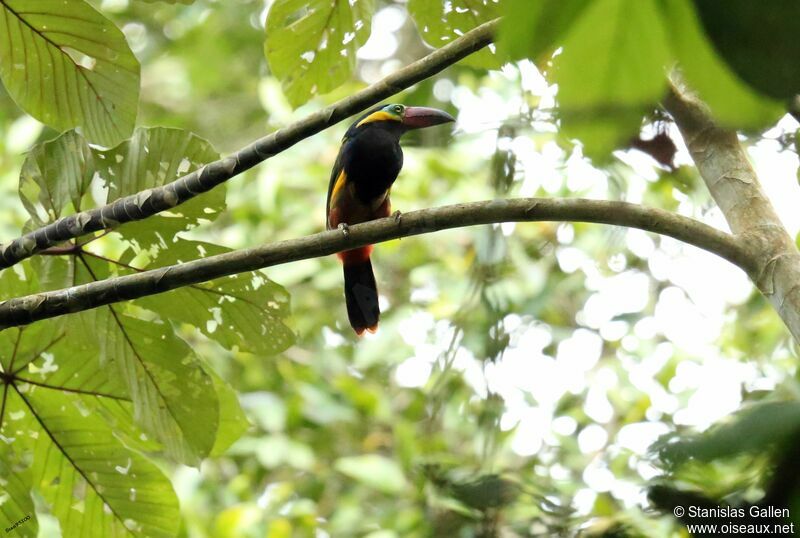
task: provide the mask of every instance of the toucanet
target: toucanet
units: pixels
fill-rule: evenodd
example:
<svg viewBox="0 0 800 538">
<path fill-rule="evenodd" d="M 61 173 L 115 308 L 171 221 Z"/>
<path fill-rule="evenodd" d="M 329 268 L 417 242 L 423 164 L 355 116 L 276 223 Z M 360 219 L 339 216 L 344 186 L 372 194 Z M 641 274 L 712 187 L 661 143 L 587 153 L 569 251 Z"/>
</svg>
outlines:
<svg viewBox="0 0 800 538">
<path fill-rule="evenodd" d="M 330 177 L 326 206 L 328 230 L 390 216 L 390 190 L 403 165 L 403 153 L 399 142 L 402 135 L 409 130 L 432 126 L 455 121 L 449 114 L 438 109 L 391 104 L 374 108 L 357 119 L 346 131 Z M 370 259 L 372 245 L 338 253 L 344 268 L 344 291 L 349 323 L 360 337 L 365 331 L 376 332 L 380 316 L 377 287 Z"/>
</svg>

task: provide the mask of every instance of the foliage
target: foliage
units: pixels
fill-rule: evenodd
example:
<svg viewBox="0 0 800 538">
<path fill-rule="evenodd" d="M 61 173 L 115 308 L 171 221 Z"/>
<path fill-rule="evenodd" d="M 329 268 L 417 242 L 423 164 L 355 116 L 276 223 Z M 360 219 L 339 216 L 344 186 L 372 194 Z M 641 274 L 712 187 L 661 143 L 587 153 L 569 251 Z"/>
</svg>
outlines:
<svg viewBox="0 0 800 538">
<path fill-rule="evenodd" d="M 660 536 L 679 531 L 670 513 L 677 502 L 797 505 L 798 495 L 780 479 L 796 473 L 792 448 L 798 427 L 794 349 L 772 308 L 757 294 L 710 296 L 708 279 L 741 290 L 743 281 L 726 266 L 645 234 L 584 224 L 541 224 L 458 230 L 379 245 L 374 261 L 386 312 L 379 335 L 356 342 L 343 318 L 340 268 L 334 259 L 317 259 L 235 276 L 0 332 L 0 520 L 20 536 L 372 536 L 518 536 L 575 534 Z M 652 113 L 667 89 L 669 69 L 701 96 L 722 123 L 751 132 L 773 126 L 798 86 L 791 22 L 797 20 L 795 4 L 732 2 L 729 10 L 701 0 L 455 0 L 449 1 L 329 0 L 110 2 L 42 1 L 26 12 L 23 1 L 0 1 L 0 72 L 7 94 L 0 95 L 0 181 L 5 237 L 111 201 L 167 183 L 219 157 L 215 146 L 229 150 L 319 108 L 501 14 L 498 43 L 392 99 L 458 111 L 460 129 L 454 137 L 434 129 L 406 151 L 406 167 L 393 193 L 393 206 L 402 209 L 513 195 L 619 197 L 708 218 L 709 196 L 680 151 L 656 163 L 635 152 L 673 138 L 668 119 Z M 337 126 L 275 157 L 264 166 L 158 216 L 83 238 L 0 273 L 0 299 L 91 282 L 317 231 L 323 227 L 324 186 L 343 130 Z M 709 402 L 707 378 L 730 391 L 721 412 Z M 693 322 L 714 335 L 698 344 L 688 336 Z M 374 42 L 384 43 L 384 54 L 359 55 Z M 702 430 L 741 406 L 724 423 Z M 684 321 L 669 309 L 698 316 Z"/>
<path fill-rule="evenodd" d="M 89 139 L 97 144 L 111 145 L 128 136 L 135 124 L 139 89 L 139 64 L 129 47 L 121 31 L 109 20 L 83 0 L 51 0 L 39 2 L 32 6 L 25 0 L 9 1 L 0 6 L 3 16 L 0 23 L 0 35 L 5 36 L 0 45 L 0 76 L 10 95 L 31 115 L 59 130 L 82 125 Z"/>
</svg>

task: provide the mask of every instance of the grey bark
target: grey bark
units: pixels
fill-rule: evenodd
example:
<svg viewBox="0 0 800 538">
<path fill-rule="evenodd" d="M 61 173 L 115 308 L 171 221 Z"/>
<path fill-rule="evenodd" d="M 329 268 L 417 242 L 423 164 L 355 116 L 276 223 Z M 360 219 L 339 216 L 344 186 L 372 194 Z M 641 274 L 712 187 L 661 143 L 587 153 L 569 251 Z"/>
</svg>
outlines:
<svg viewBox="0 0 800 538">
<path fill-rule="evenodd" d="M 746 254 L 739 243 L 730 235 L 693 219 L 659 209 L 623 202 L 576 199 L 506 199 L 469 203 L 426 209 L 351 226 L 346 233 L 340 230 L 327 231 L 304 237 L 214 256 L 189 262 L 54 291 L 11 299 L 0 303 L 0 329 L 27 324 L 39 320 L 150 295 L 230 275 L 304 259 L 328 255 L 347 249 L 446 229 L 501 222 L 548 221 L 575 221 L 610 224 L 635 228 L 666 235 L 714 253 L 739 266 L 745 266 Z"/>
<path fill-rule="evenodd" d="M 705 105 L 686 91 L 673 86 L 664 103 L 665 108 L 674 117 L 703 180 L 723 213 L 736 240 L 746 254 L 744 268 L 757 287 L 771 303 L 793 335 L 795 341 L 800 342 L 800 255 L 794 241 L 786 230 L 764 192 L 735 132 L 721 127 L 715 123 Z"/>
<path fill-rule="evenodd" d="M 494 20 L 481 25 L 441 48 L 355 94 L 339 101 L 299 121 L 258 140 L 231 155 L 209 164 L 168 184 L 119 199 L 107 205 L 65 217 L 4 244 L 0 244 L 0 269 L 9 267 L 43 250 L 88 233 L 113 228 L 123 223 L 143 219 L 181 204 L 266 160 L 299 142 L 439 72 L 492 42 L 499 20 Z"/>
</svg>

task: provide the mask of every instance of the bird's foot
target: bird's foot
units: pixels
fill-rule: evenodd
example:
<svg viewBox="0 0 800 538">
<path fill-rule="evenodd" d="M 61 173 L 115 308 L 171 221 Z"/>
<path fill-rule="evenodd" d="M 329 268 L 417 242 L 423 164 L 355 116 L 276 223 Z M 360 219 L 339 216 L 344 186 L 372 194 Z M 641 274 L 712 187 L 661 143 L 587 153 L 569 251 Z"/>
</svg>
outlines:
<svg viewBox="0 0 800 538">
<path fill-rule="evenodd" d="M 402 219 L 402 213 L 398 210 L 396 210 L 392 215 L 393 219 L 394 217 L 395 222 L 400 223 Z"/>
<path fill-rule="evenodd" d="M 339 223 L 338 228 L 346 238 L 349 236 L 349 227 L 347 223 Z"/>
</svg>

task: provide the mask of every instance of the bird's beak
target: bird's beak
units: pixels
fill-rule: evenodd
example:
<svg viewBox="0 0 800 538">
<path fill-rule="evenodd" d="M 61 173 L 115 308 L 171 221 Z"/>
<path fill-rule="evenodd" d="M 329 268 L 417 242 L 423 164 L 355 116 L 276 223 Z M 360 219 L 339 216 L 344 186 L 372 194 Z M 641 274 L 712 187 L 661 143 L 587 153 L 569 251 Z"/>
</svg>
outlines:
<svg viewBox="0 0 800 538">
<path fill-rule="evenodd" d="M 423 128 L 455 121 L 453 117 L 444 111 L 433 108 L 425 107 L 406 107 L 402 123 L 406 128 L 411 129 Z"/>
</svg>

